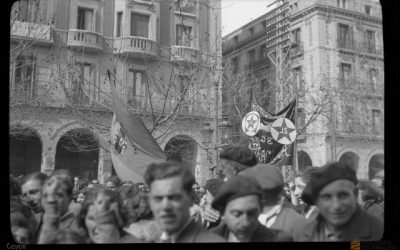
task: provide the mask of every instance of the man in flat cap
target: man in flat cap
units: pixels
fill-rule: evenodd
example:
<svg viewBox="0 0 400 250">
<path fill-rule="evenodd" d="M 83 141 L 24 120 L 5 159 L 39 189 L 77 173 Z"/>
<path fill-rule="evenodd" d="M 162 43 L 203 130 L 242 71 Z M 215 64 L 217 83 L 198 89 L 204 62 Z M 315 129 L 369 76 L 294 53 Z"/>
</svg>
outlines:
<svg viewBox="0 0 400 250">
<path fill-rule="evenodd" d="M 258 164 L 257 166 L 248 169 L 240 173 L 239 175 L 248 176 L 257 180 L 262 190 L 262 211 L 258 218 L 259 222 L 267 228 L 283 230 L 293 235 L 296 228 L 304 226 L 306 223 L 306 219 L 285 203 L 283 194 L 284 192 L 284 184 L 282 175 L 274 166 L 267 164 Z"/>
<path fill-rule="evenodd" d="M 258 219 L 261 209 L 261 197 L 262 191 L 256 180 L 250 177 L 242 176 L 234 176 L 222 185 L 214 198 L 212 205 L 215 209 L 221 212 L 221 223 L 216 227 L 210 230 L 211 231 L 223 237 L 229 242 L 264 242 L 287 241 L 292 241 L 292 237 L 284 231 L 269 229 L 259 223 Z"/>
<path fill-rule="evenodd" d="M 355 171 L 350 167 L 338 161 L 333 163 L 329 163 L 311 173 L 309 181 L 303 191 L 302 198 L 305 202 L 311 205 L 316 205 L 319 210 L 319 214 L 315 220 L 309 222 L 304 227 L 297 230 L 294 235 L 295 241 L 349 241 L 353 240 L 372 241 L 380 240 L 383 234 L 383 222 L 377 218 L 367 213 L 357 202 L 358 191 L 356 186 L 358 182 Z"/>
</svg>

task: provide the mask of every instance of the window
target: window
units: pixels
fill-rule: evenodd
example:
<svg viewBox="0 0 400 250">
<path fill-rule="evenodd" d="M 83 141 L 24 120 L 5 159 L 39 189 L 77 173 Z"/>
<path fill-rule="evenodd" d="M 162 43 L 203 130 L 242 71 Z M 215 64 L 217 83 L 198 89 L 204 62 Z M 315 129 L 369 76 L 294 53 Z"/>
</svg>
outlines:
<svg viewBox="0 0 400 250">
<path fill-rule="evenodd" d="M 262 21 L 262 25 L 264 32 L 267 28 L 267 22 L 266 21 Z"/>
<path fill-rule="evenodd" d="M 377 86 L 378 72 L 378 70 L 376 69 L 371 68 L 368 72 L 369 83 L 370 85 L 371 90 L 375 90 Z"/>
<path fill-rule="evenodd" d="M 176 25 L 176 45 L 180 46 L 193 47 L 193 46 L 192 27 L 184 25 Z"/>
<path fill-rule="evenodd" d="M 236 36 L 238 35 L 234 36 L 234 40 L 235 46 L 238 42 L 238 36 Z"/>
<path fill-rule="evenodd" d="M 337 7 L 347 9 L 347 0 L 337 0 Z"/>
<path fill-rule="evenodd" d="M 182 98 L 183 98 L 180 104 L 180 111 L 183 112 L 187 113 L 187 112 L 191 111 L 191 107 L 190 103 L 194 101 L 195 98 L 192 86 L 191 87 L 191 82 L 189 77 L 185 75 L 179 75 L 178 79 L 178 83 L 176 86 L 176 91 L 175 89 L 176 95 L 176 100 L 178 101 Z"/>
<path fill-rule="evenodd" d="M 122 33 L 122 22 L 123 12 L 117 12 L 117 24 L 116 33 L 116 37 L 121 37 Z"/>
<path fill-rule="evenodd" d="M 94 31 L 94 20 L 93 9 L 90 9 L 78 7 L 77 30 L 78 29 L 83 30 Z"/>
<path fill-rule="evenodd" d="M 296 86 L 298 90 L 298 91 L 303 90 L 304 85 L 303 87 L 302 74 L 302 69 L 301 67 L 297 67 L 293 69 L 294 73 L 294 80 L 296 84 Z"/>
<path fill-rule="evenodd" d="M 343 116 L 344 120 L 343 119 L 344 124 L 345 132 L 355 132 L 354 129 L 355 125 L 354 122 L 354 107 L 352 106 L 345 105 L 344 108 L 343 112 Z"/>
<path fill-rule="evenodd" d="M 237 57 L 233 58 L 232 58 L 231 62 L 232 66 L 232 72 L 233 74 L 237 74 L 239 69 L 239 58 Z"/>
<path fill-rule="evenodd" d="M 299 27 L 298 29 L 296 29 L 292 31 L 293 45 L 300 45 L 301 43 L 301 31 Z"/>
<path fill-rule="evenodd" d="M 135 70 L 131 69 L 128 71 L 127 84 L 128 82 L 127 91 L 128 94 L 127 99 L 128 105 L 132 105 L 136 107 L 144 107 L 144 105 L 146 98 L 146 86 L 147 78 L 145 72 L 143 71 Z"/>
<path fill-rule="evenodd" d="M 39 5 L 40 1 L 38 0 L 19 0 L 17 6 L 18 15 L 17 19 L 20 21 L 25 22 L 36 22 L 40 21 L 39 12 Z"/>
<path fill-rule="evenodd" d="M 176 10 L 176 11 L 181 12 L 189 13 L 192 14 L 196 14 L 196 8 L 195 3 L 194 1 L 186 0 L 180 0 L 175 2 Z"/>
<path fill-rule="evenodd" d="M 306 116 L 304 108 L 298 108 L 297 111 L 297 120 L 296 127 L 299 128 L 303 127 L 305 125 L 306 121 Z"/>
<path fill-rule="evenodd" d="M 149 15 L 145 15 L 131 12 L 131 30 L 130 35 L 133 36 L 147 38 L 149 37 L 149 21 L 150 17 Z"/>
<path fill-rule="evenodd" d="M 248 52 L 249 64 L 250 66 L 254 65 L 255 61 L 255 49 L 253 49 Z"/>
<path fill-rule="evenodd" d="M 370 53 L 374 53 L 375 51 L 375 32 L 373 31 L 367 30 L 366 33 L 366 41 L 367 51 Z"/>
<path fill-rule="evenodd" d="M 23 56 L 19 56 L 16 61 L 14 75 L 14 83 L 12 87 L 13 92 L 12 97 L 13 99 L 22 100 L 32 99 L 35 95 L 35 84 L 34 86 L 35 80 L 34 78 L 35 74 L 35 62 L 33 57 Z"/>
<path fill-rule="evenodd" d="M 348 83 L 348 82 L 351 76 L 351 64 L 343 63 L 341 63 L 340 66 L 340 80 L 342 84 L 343 85 L 349 84 Z"/>
<path fill-rule="evenodd" d="M 267 58 L 267 52 L 266 47 L 267 49 L 266 44 L 264 44 L 260 46 L 259 53 L 259 57 L 260 59 L 264 59 Z"/>
<path fill-rule="evenodd" d="M 254 27 L 250 27 L 252 28 L 249 28 L 249 32 L 250 36 L 253 36 L 254 34 Z"/>
<path fill-rule="evenodd" d="M 382 119 L 381 115 L 381 111 L 377 109 L 372 109 L 372 123 L 373 133 L 376 134 L 380 134 L 382 133 L 381 128 Z"/>
<path fill-rule="evenodd" d="M 75 77 L 72 82 L 72 98 L 75 103 L 84 104 L 90 104 L 92 101 L 92 99 L 97 99 L 98 90 L 96 85 L 95 76 L 95 68 L 93 64 L 87 63 L 76 63 Z"/>
<path fill-rule="evenodd" d="M 273 103 L 272 97 L 273 92 L 271 87 L 271 83 L 266 79 L 262 79 L 260 85 L 260 103 L 264 108 L 269 107 L 271 103 Z"/>
<path fill-rule="evenodd" d="M 367 5 L 365 5 L 365 12 L 367 15 L 371 15 L 371 6 Z"/>
<path fill-rule="evenodd" d="M 338 46 L 341 48 L 352 48 L 352 35 L 351 30 L 349 25 L 342 24 L 338 24 Z"/>
</svg>

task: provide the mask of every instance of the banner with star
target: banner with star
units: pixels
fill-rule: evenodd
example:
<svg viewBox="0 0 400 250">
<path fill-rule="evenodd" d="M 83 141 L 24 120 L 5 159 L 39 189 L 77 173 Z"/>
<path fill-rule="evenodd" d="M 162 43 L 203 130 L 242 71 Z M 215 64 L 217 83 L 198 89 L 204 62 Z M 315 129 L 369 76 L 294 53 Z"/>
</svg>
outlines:
<svg viewBox="0 0 400 250">
<path fill-rule="evenodd" d="M 165 160 L 166 156 L 158 144 L 147 129 L 141 119 L 128 110 L 117 95 L 115 88 L 115 83 L 111 83 L 110 72 L 109 74 L 110 81 L 113 103 L 113 107 L 114 113 L 111 128 L 111 156 L 115 171 L 120 179 L 124 181 L 132 181 L 133 183 L 144 182 L 144 174 L 148 165 L 154 162 L 160 162 Z"/>
<path fill-rule="evenodd" d="M 254 151 L 260 163 L 267 163 L 279 166 L 286 165 L 293 165 L 293 157 L 294 147 L 292 142 L 294 141 L 293 134 L 296 131 L 294 126 L 295 122 L 295 118 L 296 100 L 294 100 L 286 106 L 286 107 L 276 114 L 267 111 L 258 105 L 253 105 L 253 110 L 258 112 L 260 115 L 260 128 L 255 136 L 250 137 L 250 141 L 249 148 Z M 271 134 L 274 133 L 274 136 Z"/>
</svg>

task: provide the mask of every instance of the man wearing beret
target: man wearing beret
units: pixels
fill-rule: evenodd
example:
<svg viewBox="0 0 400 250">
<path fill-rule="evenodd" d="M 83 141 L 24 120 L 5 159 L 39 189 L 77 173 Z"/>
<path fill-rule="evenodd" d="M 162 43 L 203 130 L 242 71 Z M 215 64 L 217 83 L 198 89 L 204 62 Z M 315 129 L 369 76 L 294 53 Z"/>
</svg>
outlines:
<svg viewBox="0 0 400 250">
<path fill-rule="evenodd" d="M 233 146 L 225 149 L 220 153 L 219 157 L 220 159 L 217 167 L 217 171 L 222 177 L 225 182 L 240 172 L 257 164 L 257 159 L 253 151 L 247 147 L 239 146 Z M 215 224 L 220 220 L 219 213 L 207 206 L 202 215 L 204 220 L 209 224 Z"/>
<path fill-rule="evenodd" d="M 295 232 L 294 237 L 294 241 L 349 241 L 353 240 L 370 241 L 375 241 L 380 240 L 383 234 L 383 225 L 382 221 L 366 212 L 357 202 L 357 195 L 358 191 L 356 186 L 358 181 L 354 170 L 343 163 L 335 162 L 329 163 L 311 173 L 309 181 L 303 191 L 302 198 L 305 202 L 311 205 L 316 205 L 319 210 L 319 214 L 315 220 L 310 222 Z"/>
<path fill-rule="evenodd" d="M 214 198 L 212 205 L 215 209 L 221 212 L 221 223 L 216 227 L 210 230 L 211 231 L 223 237 L 229 242 L 265 242 L 288 241 L 292 241 L 292 237 L 284 231 L 269 229 L 259 223 L 258 219 L 261 209 L 261 189 L 256 180 L 250 177 L 242 176 L 234 176 L 222 185 Z"/>
<path fill-rule="evenodd" d="M 267 228 L 283 230 L 293 235 L 296 228 L 303 227 L 306 223 L 306 219 L 285 203 L 283 195 L 284 191 L 284 184 L 282 175 L 274 166 L 267 164 L 258 164 L 257 166 L 246 170 L 240 173 L 240 175 L 252 177 L 257 180 L 262 190 L 262 210 L 260 215 L 258 218 L 259 222 Z"/>
<path fill-rule="evenodd" d="M 221 152 L 219 157 L 220 159 L 217 168 L 221 173 L 224 180 L 225 181 L 232 177 L 236 175 L 240 172 L 248 168 L 255 166 L 257 163 L 257 159 L 253 151 L 246 147 L 240 146 L 235 147 L 230 147 L 225 149 Z"/>
</svg>

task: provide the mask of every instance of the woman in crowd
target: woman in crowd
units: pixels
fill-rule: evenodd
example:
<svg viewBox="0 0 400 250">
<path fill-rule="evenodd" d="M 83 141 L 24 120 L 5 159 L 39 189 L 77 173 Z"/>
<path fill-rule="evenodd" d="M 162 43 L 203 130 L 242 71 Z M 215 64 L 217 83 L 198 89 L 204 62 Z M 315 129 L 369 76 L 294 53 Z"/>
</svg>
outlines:
<svg viewBox="0 0 400 250">
<path fill-rule="evenodd" d="M 131 198 L 127 200 L 126 207 L 128 214 L 129 222 L 128 226 L 123 229 L 134 238 L 127 236 L 123 239 L 121 239 L 121 242 L 126 243 L 130 243 L 132 239 L 137 238 L 146 242 L 154 243 L 161 236 L 161 232 L 156 223 L 151 212 L 147 194 L 145 191 L 140 190 Z"/>
</svg>

